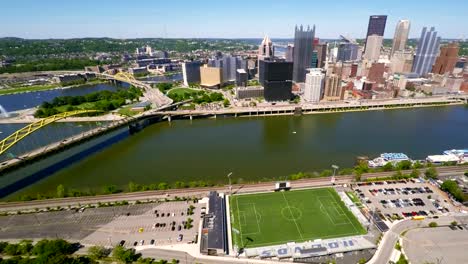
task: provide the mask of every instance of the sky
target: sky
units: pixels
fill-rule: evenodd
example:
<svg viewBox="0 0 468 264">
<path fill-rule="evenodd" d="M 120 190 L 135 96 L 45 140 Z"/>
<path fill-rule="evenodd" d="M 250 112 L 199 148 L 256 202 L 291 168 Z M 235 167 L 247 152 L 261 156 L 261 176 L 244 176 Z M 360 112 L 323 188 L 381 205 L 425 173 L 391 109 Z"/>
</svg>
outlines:
<svg viewBox="0 0 468 264">
<path fill-rule="evenodd" d="M 173 38 L 261 38 L 266 34 L 273 38 L 293 38 L 295 24 L 316 24 L 316 37 L 325 38 L 338 38 L 340 34 L 356 38 L 365 38 L 369 15 L 388 15 L 385 37 L 392 39 L 398 19 L 409 19 L 411 23 L 410 38 L 418 38 L 423 26 L 434 26 L 442 38 L 468 38 L 468 0 L 462 0 L 135 0 L 3 0 L 0 4 L 0 37 L 49 38 L 109 37 L 116 38 L 152 38 L 156 37 Z"/>
</svg>

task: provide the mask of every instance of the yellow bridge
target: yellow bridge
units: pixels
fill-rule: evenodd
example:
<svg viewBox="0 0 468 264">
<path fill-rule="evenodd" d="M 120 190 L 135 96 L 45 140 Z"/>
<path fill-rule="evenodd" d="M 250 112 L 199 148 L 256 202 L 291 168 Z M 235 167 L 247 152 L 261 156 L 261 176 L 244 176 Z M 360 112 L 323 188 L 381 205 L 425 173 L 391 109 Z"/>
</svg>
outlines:
<svg viewBox="0 0 468 264">
<path fill-rule="evenodd" d="M 97 113 L 103 111 L 95 110 L 74 110 L 76 111 L 65 112 L 61 113 L 48 117 L 42 119 L 36 122 L 30 124 L 18 130 L 7 137 L 0 142 L 0 155 L 5 153 L 7 150 L 20 141 L 37 130 L 43 127 L 62 119 L 73 116 L 90 113 Z"/>
</svg>

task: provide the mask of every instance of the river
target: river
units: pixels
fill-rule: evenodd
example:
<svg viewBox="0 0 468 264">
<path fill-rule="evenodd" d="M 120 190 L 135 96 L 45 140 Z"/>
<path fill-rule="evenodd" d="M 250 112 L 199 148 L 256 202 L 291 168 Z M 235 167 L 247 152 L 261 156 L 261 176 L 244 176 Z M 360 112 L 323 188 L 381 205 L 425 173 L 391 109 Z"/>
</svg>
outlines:
<svg viewBox="0 0 468 264">
<path fill-rule="evenodd" d="M 181 181 L 185 182 L 201 180 L 217 183 L 226 183 L 228 172 L 233 172 L 232 179 L 236 181 L 255 181 L 265 179 L 284 179 L 287 175 L 301 171 L 307 172 L 318 171 L 329 168 L 334 163 L 342 168 L 353 166 L 356 156 L 363 155 L 374 157 L 383 152 L 404 152 L 414 159 L 423 159 L 430 154 L 437 154 L 447 149 L 468 147 L 468 108 L 461 106 L 446 106 L 442 107 L 308 115 L 299 117 L 287 116 L 229 118 L 186 120 L 176 120 L 171 123 L 165 122 L 152 125 L 140 132 L 130 136 L 122 129 L 119 141 L 115 140 L 102 149 L 68 165 L 64 164 L 49 176 L 9 197 L 25 194 L 46 193 L 54 193 L 57 185 L 62 184 L 69 188 L 88 190 L 99 190 L 105 185 L 113 184 L 124 187 L 131 181 L 144 184 Z M 61 154 L 48 159 L 59 160 Z M 12 175 L 9 181 L 20 176 Z"/>
</svg>

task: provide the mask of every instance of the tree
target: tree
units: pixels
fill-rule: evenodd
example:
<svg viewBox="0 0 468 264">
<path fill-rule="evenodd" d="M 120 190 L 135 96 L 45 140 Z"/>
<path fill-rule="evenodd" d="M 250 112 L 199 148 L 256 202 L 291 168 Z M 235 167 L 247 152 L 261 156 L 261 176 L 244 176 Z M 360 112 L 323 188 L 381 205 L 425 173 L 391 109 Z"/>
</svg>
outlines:
<svg viewBox="0 0 468 264">
<path fill-rule="evenodd" d="M 394 169 L 394 167 L 392 163 L 391 162 L 387 162 L 382 168 L 382 170 L 387 172 L 389 171 L 393 171 Z"/>
<path fill-rule="evenodd" d="M 180 189 L 185 187 L 186 186 L 184 182 L 178 181 L 176 181 L 174 185 L 176 187 L 174 188 Z"/>
<path fill-rule="evenodd" d="M 163 182 L 162 182 L 158 184 L 158 190 L 165 190 L 169 188 L 169 185 L 167 183 Z"/>
<path fill-rule="evenodd" d="M 464 175 L 468 177 L 468 171 L 465 171 Z"/>
<path fill-rule="evenodd" d="M 333 175 L 333 171 L 329 169 L 325 170 L 324 170 L 320 173 L 320 177 L 326 177 L 331 176 Z"/>
<path fill-rule="evenodd" d="M 408 160 L 404 160 L 404 161 L 399 162 L 396 167 L 398 168 L 396 169 L 403 170 L 407 170 L 411 169 L 412 165 L 412 162 Z"/>
<path fill-rule="evenodd" d="M 4 248 L 3 253 L 6 255 L 13 256 L 20 255 L 21 253 L 17 244 L 9 244 Z"/>
<path fill-rule="evenodd" d="M 434 167 L 430 167 L 426 169 L 425 173 L 425 177 L 431 179 L 437 179 L 438 175 L 437 171 Z"/>
<path fill-rule="evenodd" d="M 451 226 L 457 226 L 458 225 L 457 221 L 453 221 L 452 223 L 451 221 Z"/>
<path fill-rule="evenodd" d="M 135 183 L 132 180 L 130 183 L 129 181 L 128 188 L 130 192 L 133 192 L 139 191 L 141 190 L 141 186 L 140 185 Z"/>
<path fill-rule="evenodd" d="M 224 99 L 223 104 L 224 107 L 226 107 L 230 106 L 230 103 L 228 99 Z"/>
<path fill-rule="evenodd" d="M 430 222 L 428 225 L 429 227 L 434 228 L 438 226 L 439 225 L 435 222 Z"/>
<path fill-rule="evenodd" d="M 411 173 L 410 174 L 411 177 L 414 178 L 418 178 L 420 175 L 420 171 L 417 169 L 413 169 Z"/>
<path fill-rule="evenodd" d="M 62 198 L 66 196 L 66 190 L 64 186 L 64 185 L 61 184 L 57 186 L 56 194 L 58 198 Z"/>
<path fill-rule="evenodd" d="M 417 161 L 413 164 L 413 168 L 416 169 L 423 168 L 424 167 L 423 164 L 422 164 L 418 161 Z"/>
<path fill-rule="evenodd" d="M 361 180 L 362 173 L 356 171 L 355 173 L 355 177 L 354 178 L 356 182 L 360 182 Z"/>
<path fill-rule="evenodd" d="M 88 253 L 91 258 L 96 260 L 104 258 L 108 256 L 110 252 L 109 251 L 109 250 L 101 246 L 93 246 L 88 249 Z"/>
<path fill-rule="evenodd" d="M 131 263 L 135 261 L 140 258 L 141 254 L 136 254 L 134 249 L 130 249 L 126 250 L 124 247 L 120 246 L 116 246 L 113 250 L 112 253 L 112 257 L 118 261 L 122 262 L 123 263 Z"/>
<path fill-rule="evenodd" d="M 106 194 L 112 194 L 121 192 L 122 191 L 118 189 L 117 186 L 113 185 L 108 185 L 103 187 L 103 193 Z"/>
</svg>

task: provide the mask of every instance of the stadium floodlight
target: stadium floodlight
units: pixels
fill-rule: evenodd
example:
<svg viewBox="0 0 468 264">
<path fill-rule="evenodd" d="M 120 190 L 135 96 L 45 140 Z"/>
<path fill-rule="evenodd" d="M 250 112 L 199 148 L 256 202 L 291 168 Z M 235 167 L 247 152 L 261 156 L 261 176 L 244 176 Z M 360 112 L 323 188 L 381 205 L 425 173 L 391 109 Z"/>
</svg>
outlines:
<svg viewBox="0 0 468 264">
<path fill-rule="evenodd" d="M 229 179 L 229 194 L 232 195 L 232 187 L 231 180 L 231 176 L 233 173 L 234 172 L 230 172 L 227 176 Z"/>
</svg>

